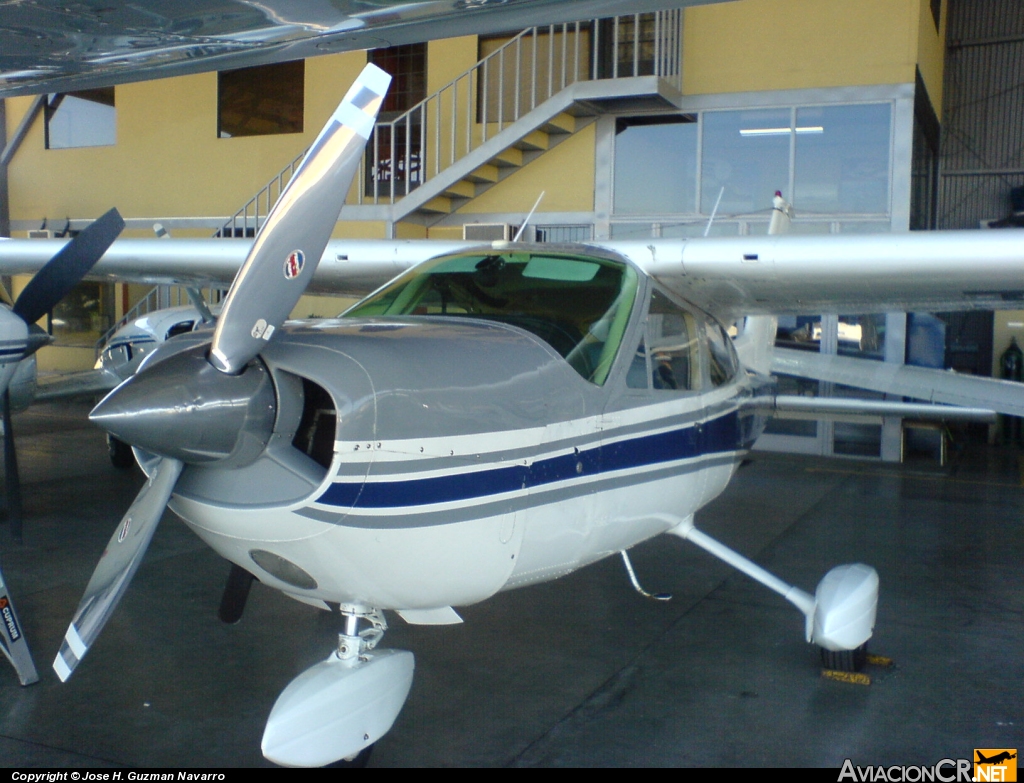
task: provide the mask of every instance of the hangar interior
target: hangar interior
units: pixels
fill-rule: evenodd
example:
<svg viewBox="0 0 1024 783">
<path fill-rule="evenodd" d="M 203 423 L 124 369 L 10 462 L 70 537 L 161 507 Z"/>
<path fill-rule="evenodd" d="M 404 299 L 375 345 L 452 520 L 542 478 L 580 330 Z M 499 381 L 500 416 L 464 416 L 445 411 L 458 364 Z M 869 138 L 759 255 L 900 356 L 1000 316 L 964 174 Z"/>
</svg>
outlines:
<svg viewBox="0 0 1024 783">
<path fill-rule="evenodd" d="M 1024 211 L 1010 196 L 1024 186 L 1024 19 L 1015 0 L 737 1 L 453 39 L 66 94 L 4 99 L 1 127 L 18 144 L 5 167 L 0 236 L 67 236 L 116 204 L 127 220 L 126 236 L 152 237 L 156 223 L 176 237 L 252 237 L 340 95 L 368 60 L 396 77 L 334 233 L 337 238 L 509 239 L 543 194 L 526 236 L 542 241 L 764 234 L 776 189 L 794 206 L 793 233 L 834 234 L 956 228 L 994 230 Z M 870 561 L 883 575 L 877 650 L 895 663 L 875 669 L 870 687 L 821 680 L 784 603 L 664 536 L 638 548 L 634 559 L 650 588 L 677 593 L 666 606 L 640 599 L 610 560 L 550 585 L 510 592 L 466 612 L 456 632 L 394 626 L 388 642 L 418 651 L 418 684 L 394 731 L 378 744 L 371 765 L 810 765 L 929 763 L 1019 741 L 1024 714 L 1008 683 L 1022 680 L 1022 476 L 1017 447 L 1000 431 L 949 431 L 951 458 L 941 465 L 933 431 L 917 432 L 908 462 L 905 423 L 889 417 L 870 423 L 779 418 L 757 446 L 786 456 L 759 454 L 699 522 L 750 556 L 810 587 L 833 561 Z M 47 670 L 43 685 L 21 691 L 9 670 L 0 681 L 7 696 L 1 743 L 8 766 L 259 766 L 258 732 L 281 683 L 329 650 L 337 631 L 332 618 L 261 589 L 240 626 L 220 626 L 214 615 L 227 565 L 179 525 L 164 525 L 104 644 L 72 683 L 62 686 Z M 110 529 L 142 478 L 109 467 L 102 434 L 87 425 L 85 404 L 35 407 L 15 418 L 26 485 L 25 543 L 1 545 L 3 567 L 40 665 L 45 666 Z M 782 324 L 780 342 L 830 353 L 998 376 L 1001 355 L 1024 328 L 1024 310 L 935 314 L 807 315 Z M 44 320 L 57 342 L 38 354 L 42 373 L 90 368 L 105 340 L 126 319 L 188 300 L 182 289 L 85 282 Z M 783 379 L 784 387 L 799 394 L 871 396 L 832 384 Z M 304 296 L 293 316 L 334 315 L 347 305 L 338 299 Z"/>
</svg>

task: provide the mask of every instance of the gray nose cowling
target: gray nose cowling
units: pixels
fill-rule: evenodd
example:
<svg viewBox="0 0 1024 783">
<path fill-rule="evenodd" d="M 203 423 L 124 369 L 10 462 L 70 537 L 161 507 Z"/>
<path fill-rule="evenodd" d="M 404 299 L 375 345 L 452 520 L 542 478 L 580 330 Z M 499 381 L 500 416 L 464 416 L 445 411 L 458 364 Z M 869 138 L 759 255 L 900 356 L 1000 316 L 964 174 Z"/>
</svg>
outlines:
<svg viewBox="0 0 1024 783">
<path fill-rule="evenodd" d="M 272 435 L 276 412 L 276 399 L 271 378 L 265 366 L 257 360 L 252 362 L 238 375 L 227 375 L 215 369 L 207 360 L 208 345 L 198 345 L 151 365 L 119 386 L 98 404 L 90 414 L 90 420 L 120 440 L 153 453 L 190 464 L 219 463 L 217 467 L 240 466 L 254 462 L 263 451 Z"/>
</svg>

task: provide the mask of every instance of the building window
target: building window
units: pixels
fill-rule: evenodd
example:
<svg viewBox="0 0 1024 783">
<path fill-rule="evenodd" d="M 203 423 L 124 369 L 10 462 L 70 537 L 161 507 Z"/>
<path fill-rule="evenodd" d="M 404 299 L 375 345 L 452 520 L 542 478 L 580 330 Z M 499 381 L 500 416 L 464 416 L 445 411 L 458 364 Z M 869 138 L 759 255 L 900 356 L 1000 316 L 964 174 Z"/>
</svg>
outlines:
<svg viewBox="0 0 1024 783">
<path fill-rule="evenodd" d="M 803 212 L 858 214 L 883 214 L 889 212 L 890 121 L 890 104 L 856 105 L 798 108 L 796 114 L 794 202 Z"/>
<path fill-rule="evenodd" d="M 218 137 L 223 138 L 291 133 L 301 133 L 303 129 L 304 97 L 304 60 L 219 72 L 218 77 Z"/>
<path fill-rule="evenodd" d="M 717 205 L 719 215 L 749 213 L 772 209 L 772 194 L 779 189 L 785 194 L 789 189 L 789 168 L 791 125 L 791 111 L 787 109 L 709 112 L 704 114 L 704 129 L 700 210 L 704 214 L 711 214 Z"/>
<path fill-rule="evenodd" d="M 45 143 L 47 149 L 58 149 L 114 145 L 116 141 L 116 116 L 114 87 L 50 95 L 45 109 Z"/>
<path fill-rule="evenodd" d="M 658 30 L 657 13 L 642 13 L 599 20 L 598 31 L 597 78 L 602 79 L 654 75 L 658 43 Z"/>
<path fill-rule="evenodd" d="M 380 113 L 381 119 L 392 119 L 416 105 L 426 97 L 426 66 L 427 48 L 425 43 L 418 43 L 371 50 L 368 54 L 368 61 L 384 70 L 392 76 L 392 81 Z"/>
<path fill-rule="evenodd" d="M 676 237 L 764 233 L 776 190 L 792 201 L 799 219 L 792 225 L 792 233 L 819 233 L 887 230 L 890 211 L 892 105 L 887 103 L 718 110 L 685 115 L 625 117 L 616 119 L 612 181 L 612 209 L 617 222 L 609 227 L 614 238 Z M 710 214 L 717 216 L 711 226 L 707 222 Z"/>
<path fill-rule="evenodd" d="M 58 303 L 54 307 L 50 315 L 50 325 L 52 333 L 60 345 L 86 345 L 92 347 L 96 341 L 112 325 L 114 312 L 114 285 L 106 283 L 84 282 L 79 283 Z"/>
<path fill-rule="evenodd" d="M 421 43 L 371 50 L 368 54 L 368 61 L 392 75 L 392 82 L 370 141 L 366 158 L 366 196 L 405 196 L 422 183 L 424 117 L 422 112 L 406 113 L 426 98 L 426 44 Z"/>
<path fill-rule="evenodd" d="M 645 118 L 620 118 L 616 122 L 614 178 L 614 211 L 618 214 L 694 213 L 696 194 L 698 125 L 695 114 L 669 117 Z"/>
</svg>

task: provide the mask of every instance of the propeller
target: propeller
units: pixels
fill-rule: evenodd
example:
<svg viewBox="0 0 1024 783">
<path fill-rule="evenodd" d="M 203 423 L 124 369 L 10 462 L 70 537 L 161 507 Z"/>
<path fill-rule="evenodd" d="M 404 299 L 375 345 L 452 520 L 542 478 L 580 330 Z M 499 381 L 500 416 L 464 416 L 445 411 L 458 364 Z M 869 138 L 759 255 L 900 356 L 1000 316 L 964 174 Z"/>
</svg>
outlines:
<svg viewBox="0 0 1024 783">
<path fill-rule="evenodd" d="M 90 418 L 117 438 L 156 455 L 148 480 L 112 537 L 86 589 L 53 665 L 61 680 L 67 679 L 96 639 L 137 569 L 184 466 L 243 467 L 258 459 L 271 436 L 277 408 L 273 385 L 259 353 L 292 311 L 313 276 L 345 200 L 391 78 L 376 66 L 367 65 L 324 127 L 264 223 L 227 296 L 211 344 L 177 352 L 160 361 L 151 360 L 98 404 Z"/>
<path fill-rule="evenodd" d="M 0 404 L 4 435 L 4 459 L 8 514 L 12 536 L 17 541 L 21 540 L 22 516 L 20 484 L 11 418 L 10 383 L 21 361 L 31 356 L 41 347 L 49 343 L 52 339 L 34 323 L 48 312 L 82 280 L 123 230 L 125 223 L 116 209 L 111 209 L 76 236 L 42 267 L 21 293 L 11 309 L 0 308 Z"/>
</svg>

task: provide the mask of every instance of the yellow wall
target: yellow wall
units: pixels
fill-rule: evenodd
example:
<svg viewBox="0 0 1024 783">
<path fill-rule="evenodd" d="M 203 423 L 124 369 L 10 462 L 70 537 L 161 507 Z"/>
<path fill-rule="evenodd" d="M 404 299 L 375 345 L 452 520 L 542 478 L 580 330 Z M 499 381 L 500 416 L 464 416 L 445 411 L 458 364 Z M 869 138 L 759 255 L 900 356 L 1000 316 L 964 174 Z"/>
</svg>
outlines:
<svg viewBox="0 0 1024 783">
<path fill-rule="evenodd" d="M 931 19 L 927 0 L 739 0 L 733 2 L 689 8 L 685 10 L 683 75 L 685 94 L 701 94 L 914 82 L 919 28 L 921 22 L 920 5 Z"/>
<path fill-rule="evenodd" d="M 317 57 L 306 62 L 304 133 L 222 139 L 216 137 L 217 74 L 213 73 L 118 86 L 116 90 L 117 142 L 114 146 L 60 150 L 44 150 L 44 122 L 39 116 L 10 166 L 11 216 L 13 220 L 97 216 L 114 205 L 127 217 L 219 216 L 232 214 L 284 166 L 309 145 L 365 62 L 365 52 Z M 27 98 L 10 99 L 8 114 L 9 131 L 13 129 L 32 100 Z"/>
<path fill-rule="evenodd" d="M 929 0 L 919 0 L 918 65 L 930 99 L 937 116 L 941 122 L 942 112 L 943 84 L 946 26 L 949 1 L 941 2 L 940 26 L 937 32 L 931 11 Z"/>
<path fill-rule="evenodd" d="M 427 59 L 428 76 L 426 94 L 430 95 L 439 90 L 474 65 L 478 59 L 477 37 L 473 35 L 428 42 Z"/>
<path fill-rule="evenodd" d="M 476 213 L 529 212 L 542 191 L 546 193 L 538 208 L 538 217 L 545 212 L 562 211 L 592 211 L 594 207 L 595 151 L 595 125 L 591 124 L 543 155 L 539 160 L 517 171 L 464 206 L 459 212 Z"/>
<path fill-rule="evenodd" d="M 117 143 L 110 147 L 45 151 L 42 118 L 37 119 L 10 167 L 11 218 L 17 220 L 60 222 L 65 217 L 96 217 L 114 204 L 127 217 L 205 217 L 230 215 L 307 146 L 367 59 L 364 51 L 318 57 L 305 62 L 304 133 L 227 139 L 216 139 L 217 77 L 214 73 L 117 86 Z M 927 0 L 739 0 L 686 9 L 684 33 L 684 93 L 703 94 L 913 82 L 919 67 L 934 105 L 941 116 L 943 43 L 946 19 L 937 35 Z M 541 191 L 546 191 L 538 220 L 547 212 L 588 212 L 594 210 L 595 128 L 593 124 L 461 208 L 462 213 L 528 212 Z M 469 36 L 428 43 L 428 94 L 444 86 L 478 60 L 477 38 Z M 384 221 L 342 222 L 334 231 L 336 237 L 385 238 Z M 413 223 L 395 225 L 397 238 L 461 238 L 461 227 L 427 229 Z M 304 299 L 293 313 L 297 316 L 335 314 L 345 305 L 337 300 Z M 8 134 L 13 133 L 31 98 L 8 99 Z M 211 231 L 175 229 L 174 236 L 207 236 Z M 126 236 L 151 237 L 149 229 L 126 232 Z M 451 135 L 442 110 L 443 139 Z M 458 140 L 466 132 L 459 123 Z"/>
</svg>

